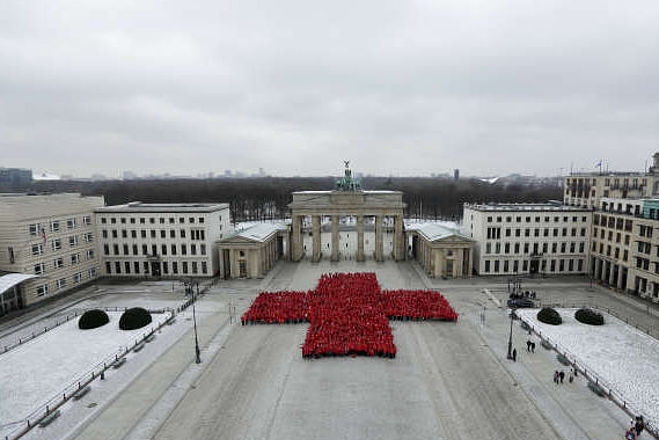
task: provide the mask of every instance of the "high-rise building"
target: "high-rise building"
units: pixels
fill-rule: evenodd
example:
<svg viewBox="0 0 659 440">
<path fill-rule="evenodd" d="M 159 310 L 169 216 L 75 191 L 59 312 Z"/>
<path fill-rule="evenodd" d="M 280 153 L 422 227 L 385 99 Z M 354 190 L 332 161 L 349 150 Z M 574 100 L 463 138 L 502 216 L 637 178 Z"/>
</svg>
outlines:
<svg viewBox="0 0 659 440">
<path fill-rule="evenodd" d="M 0 190 L 9 191 L 26 190 L 32 183 L 32 171 L 28 169 L 10 168 L 0 168 Z"/>
<path fill-rule="evenodd" d="M 94 209 L 104 205 L 103 197 L 89 197 L 74 193 L 44 194 L 33 194 L 6 193 L 0 195 L 0 270 L 8 272 L 37 275 L 21 284 L 20 301 L 13 305 L 17 307 L 26 306 L 79 286 L 97 278 L 99 274 L 96 247 L 96 234 L 94 220 Z"/>
</svg>

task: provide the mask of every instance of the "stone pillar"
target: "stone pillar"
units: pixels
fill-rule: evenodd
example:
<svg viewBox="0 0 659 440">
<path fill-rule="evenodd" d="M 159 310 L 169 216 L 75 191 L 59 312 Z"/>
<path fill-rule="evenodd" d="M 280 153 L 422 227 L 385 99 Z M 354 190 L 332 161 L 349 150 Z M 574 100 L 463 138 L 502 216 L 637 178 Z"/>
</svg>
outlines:
<svg viewBox="0 0 659 440">
<path fill-rule="evenodd" d="M 403 215 L 395 215 L 394 218 L 394 241 L 393 239 L 394 247 L 394 257 L 395 261 L 399 261 L 404 260 L 405 252 L 403 233 Z"/>
<path fill-rule="evenodd" d="M 469 252 L 468 269 L 467 277 L 470 278 L 472 277 L 474 261 L 473 260 L 473 247 L 470 246 Z"/>
<path fill-rule="evenodd" d="M 376 215 L 375 218 L 375 260 L 379 262 L 383 261 L 383 232 L 382 223 L 383 219 L 382 215 Z"/>
<path fill-rule="evenodd" d="M 317 263 L 320 259 L 321 255 L 321 224 L 319 215 L 312 215 L 312 242 L 313 254 L 312 261 Z"/>
<path fill-rule="evenodd" d="M 291 248 L 291 257 L 294 262 L 297 262 L 301 260 L 303 252 L 302 224 L 302 216 L 294 215 L 292 218 L 292 224 L 293 228 Z"/>
<path fill-rule="evenodd" d="M 624 291 L 626 286 L 623 286 L 623 270 L 624 270 L 622 265 L 619 265 L 618 277 L 617 282 L 617 288 L 623 291 Z"/>
<path fill-rule="evenodd" d="M 339 215 L 333 215 L 331 219 L 331 261 L 339 261 Z"/>
<path fill-rule="evenodd" d="M 365 260 L 364 251 L 364 215 L 358 215 L 356 220 L 357 224 L 357 256 L 356 258 L 359 263 Z"/>
</svg>

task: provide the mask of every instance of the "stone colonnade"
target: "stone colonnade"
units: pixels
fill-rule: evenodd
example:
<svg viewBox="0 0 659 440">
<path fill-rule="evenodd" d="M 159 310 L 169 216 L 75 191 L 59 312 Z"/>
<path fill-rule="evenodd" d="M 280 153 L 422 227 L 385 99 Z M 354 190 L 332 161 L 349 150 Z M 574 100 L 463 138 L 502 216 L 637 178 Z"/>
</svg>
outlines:
<svg viewBox="0 0 659 440">
<path fill-rule="evenodd" d="M 617 264 L 615 261 L 608 259 L 596 257 L 592 257 L 591 267 L 592 275 L 594 280 L 603 282 L 611 287 L 616 288 L 623 291 L 627 290 L 628 279 L 629 277 L 628 269 L 621 264 Z"/>
<path fill-rule="evenodd" d="M 394 231 L 393 256 L 396 261 L 405 260 L 405 250 L 403 220 L 402 210 L 391 214 L 376 214 L 372 215 L 344 213 L 340 214 L 335 213 L 327 215 L 316 213 L 305 213 L 293 212 L 292 219 L 291 255 L 292 261 L 300 261 L 304 256 L 303 239 L 303 218 L 311 216 L 312 244 L 312 261 L 317 262 L 322 258 L 321 241 L 321 217 L 331 217 L 331 248 L 330 257 L 331 261 L 339 261 L 339 226 L 341 217 L 350 216 L 356 217 L 357 242 L 357 251 L 356 260 L 360 262 L 366 259 L 364 248 L 364 231 L 365 217 L 374 217 L 375 237 L 375 249 L 373 257 L 376 261 L 384 261 L 383 244 L 384 223 L 385 218 L 392 218 Z"/>
</svg>

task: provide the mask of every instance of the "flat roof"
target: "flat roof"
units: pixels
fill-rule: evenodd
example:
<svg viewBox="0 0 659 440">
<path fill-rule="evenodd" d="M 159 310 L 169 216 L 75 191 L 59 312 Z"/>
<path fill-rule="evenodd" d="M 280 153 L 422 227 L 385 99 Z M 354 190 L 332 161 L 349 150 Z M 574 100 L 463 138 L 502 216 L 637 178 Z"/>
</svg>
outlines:
<svg viewBox="0 0 659 440">
<path fill-rule="evenodd" d="M 269 222 L 267 223 L 261 223 L 253 225 L 245 229 L 236 232 L 230 236 L 220 240 L 220 242 L 229 241 L 237 237 L 245 238 L 252 241 L 261 242 L 265 241 L 271 235 L 279 231 L 286 231 L 287 227 L 285 223 Z"/>
<path fill-rule="evenodd" d="M 590 209 L 583 207 L 577 207 L 563 204 L 545 203 L 489 203 L 487 204 L 465 204 L 464 207 L 474 210 L 488 212 L 590 212 Z"/>
<path fill-rule="evenodd" d="M 29 279 L 36 278 L 39 276 L 33 274 L 15 273 L 12 273 L 0 276 L 0 294 L 15 286 Z"/>
<path fill-rule="evenodd" d="M 160 212 L 169 213 L 198 212 L 213 212 L 218 210 L 227 209 L 230 205 L 227 203 L 153 203 L 132 202 L 120 205 L 114 205 L 96 208 L 94 212 L 105 213 L 137 213 L 141 212 L 156 213 Z"/>
<path fill-rule="evenodd" d="M 465 240 L 474 241 L 473 239 L 461 233 L 457 230 L 435 222 L 426 222 L 428 223 L 412 224 L 406 227 L 406 230 L 411 231 L 416 231 L 425 237 L 428 241 L 436 241 L 451 236 L 456 236 Z"/>
<path fill-rule="evenodd" d="M 349 191 L 327 190 L 307 190 L 303 191 L 294 191 L 293 194 L 325 194 L 340 193 L 344 193 L 348 194 L 352 193 L 361 194 L 359 193 L 370 194 L 396 194 L 401 193 L 401 191 L 389 190 L 371 190 Z"/>
</svg>

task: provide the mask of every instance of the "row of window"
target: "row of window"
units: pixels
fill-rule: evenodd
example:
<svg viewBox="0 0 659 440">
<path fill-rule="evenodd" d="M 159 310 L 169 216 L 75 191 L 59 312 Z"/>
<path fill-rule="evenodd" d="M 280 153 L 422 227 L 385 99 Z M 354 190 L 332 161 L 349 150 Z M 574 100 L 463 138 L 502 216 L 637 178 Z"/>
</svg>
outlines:
<svg viewBox="0 0 659 440">
<path fill-rule="evenodd" d="M 35 243 L 31 245 L 31 250 L 32 256 L 38 256 L 44 254 L 44 243 Z M 51 240 L 51 244 L 50 248 L 55 252 L 62 249 L 62 241 L 60 238 Z M 79 245 L 79 240 L 78 236 L 69 236 L 68 241 L 70 248 L 75 247 Z M 93 243 L 93 234 L 88 233 L 83 235 L 84 241 L 86 243 Z"/>
<path fill-rule="evenodd" d="M 624 219 L 619 217 L 596 214 L 594 214 L 593 221 L 593 226 L 598 226 L 607 227 L 612 229 L 623 230 L 630 232 L 632 231 L 633 222 L 629 219 Z"/>
<path fill-rule="evenodd" d="M 46 273 L 47 269 L 46 264 L 42 262 L 34 265 L 34 273 L 37 275 L 41 275 Z M 53 260 L 53 269 L 56 270 L 64 268 L 64 258 L 60 257 Z M 70 254 L 70 265 L 76 265 L 81 263 L 81 257 L 80 253 Z M 95 258 L 95 253 L 93 249 L 86 250 L 86 259 L 91 260 Z"/>
<path fill-rule="evenodd" d="M 152 276 L 169 275 L 171 266 L 171 274 L 179 274 L 179 266 L 182 274 L 201 274 L 205 275 L 208 274 L 208 267 L 206 261 L 198 262 L 170 262 L 155 262 L 143 261 L 141 265 L 139 261 L 123 261 L 125 262 L 116 261 L 113 263 L 108 261 L 105 264 L 106 273 L 109 275 L 113 274 L 118 275 L 141 275 Z"/>
<path fill-rule="evenodd" d="M 36 286 L 36 296 L 41 297 L 47 295 L 49 292 L 49 284 L 44 284 Z M 60 278 L 55 281 L 54 286 L 56 291 L 61 290 L 66 288 L 68 284 L 67 278 Z M 84 279 L 83 272 L 79 272 L 74 274 L 71 278 L 72 285 L 76 285 L 81 283 Z M 97 277 L 97 270 L 94 266 L 94 268 L 90 268 L 87 272 L 88 279 L 92 279 Z"/>
<path fill-rule="evenodd" d="M 552 236 L 553 237 L 565 237 L 569 236 L 576 237 L 578 233 L 581 237 L 586 237 L 586 228 L 584 227 L 579 229 L 575 228 L 567 229 L 569 228 L 527 228 L 523 229 L 523 236 L 528 237 L 532 236 L 537 237 L 541 236 L 546 237 Z M 501 227 L 488 227 L 486 233 L 487 239 L 497 239 L 501 238 Z M 518 228 L 513 229 L 511 228 L 504 228 L 504 236 L 509 237 L 513 236 L 518 237 L 522 237 L 522 229 Z"/>
<path fill-rule="evenodd" d="M 553 222 L 557 223 L 561 221 L 561 216 L 544 216 L 544 218 L 541 216 L 537 216 L 533 217 L 529 216 L 521 217 L 523 216 L 516 216 L 514 222 L 521 223 L 523 218 L 526 223 L 530 223 L 533 218 L 533 222 L 540 223 L 543 219 L 545 223 L 550 223 L 553 218 Z M 491 223 L 495 221 L 500 224 L 503 221 L 504 217 L 500 216 L 495 217 L 491 216 L 487 216 L 487 223 Z M 582 222 L 587 222 L 587 216 L 571 216 L 572 222 L 578 222 L 580 217 Z M 505 216 L 505 223 L 511 223 L 513 220 L 513 216 Z M 565 224 L 570 220 L 570 216 L 563 216 L 562 220 Z M 473 215 L 472 218 L 473 221 Z"/>
<path fill-rule="evenodd" d="M 604 178 L 604 186 L 610 187 L 613 182 L 613 187 L 618 187 L 622 184 L 623 187 L 627 188 L 631 185 L 632 188 L 635 188 L 639 186 L 639 183 L 644 186 L 647 185 L 647 179 L 644 178 L 640 180 L 637 178 Z M 590 178 L 567 178 L 565 182 L 566 186 L 573 185 L 596 185 L 596 178 L 588 179 Z"/>
<path fill-rule="evenodd" d="M 526 272 L 530 271 L 530 262 L 527 260 L 484 260 L 484 273 L 518 273 L 521 267 L 521 272 Z M 552 260 L 542 260 L 536 269 L 542 272 L 547 272 L 547 262 L 549 261 L 549 272 L 555 273 L 574 272 L 583 272 L 584 264 L 584 259 L 550 259 Z"/>
<path fill-rule="evenodd" d="M 613 231 L 609 230 L 607 234 L 605 229 L 593 228 L 593 239 L 597 239 L 599 233 L 599 238 L 603 240 L 607 237 L 609 242 L 613 241 L 614 239 Z M 615 235 L 615 243 L 621 243 L 622 238 L 622 234 L 618 231 Z M 630 240 L 630 235 L 625 233 L 624 240 L 624 244 L 629 246 Z"/>
<path fill-rule="evenodd" d="M 128 255 L 139 256 L 137 255 L 150 256 L 167 256 L 169 249 L 169 254 L 173 256 L 178 255 L 180 250 L 180 255 L 188 255 L 188 246 L 185 244 L 178 245 L 174 244 L 168 245 L 164 244 L 160 245 L 160 249 L 156 244 L 151 245 L 150 250 L 148 245 L 144 244 L 141 245 L 141 253 L 137 243 L 130 246 L 124 243 L 121 247 L 117 244 L 112 245 L 112 253 L 110 253 L 110 244 L 103 244 L 103 251 L 105 256 L 114 255 Z M 207 252 L 206 244 L 201 244 L 198 246 L 195 244 L 190 244 L 189 247 L 190 255 L 195 256 L 199 253 L 199 255 L 205 256 Z"/>
<path fill-rule="evenodd" d="M 116 218 L 118 217 L 110 217 L 102 216 L 100 219 L 101 224 L 127 224 L 125 223 L 134 224 L 138 223 L 141 224 L 147 224 L 147 217 L 142 217 L 138 218 L 132 217 L 128 218 L 124 217 Z M 148 224 L 163 224 L 167 223 L 172 224 L 176 224 L 176 217 L 167 217 L 169 218 L 161 217 L 148 217 Z M 204 217 L 188 217 L 188 223 L 193 224 L 197 223 L 202 224 L 206 221 Z M 178 224 L 184 224 L 186 220 L 185 217 L 178 217 Z M 222 215 L 219 216 L 219 221 L 222 222 Z"/>
<path fill-rule="evenodd" d="M 592 252 L 597 252 L 599 248 L 599 254 L 604 255 L 618 259 L 620 258 L 620 248 L 616 247 L 614 248 L 610 245 L 606 245 L 606 248 L 604 248 L 604 243 L 592 242 Z M 628 258 L 628 250 L 624 249 L 622 253 L 622 260 L 627 262 Z"/>
<path fill-rule="evenodd" d="M 128 238 L 129 236 L 134 239 L 138 238 L 138 231 L 139 233 L 139 238 L 155 238 L 159 237 L 165 239 L 169 234 L 169 238 L 173 239 L 177 238 L 177 231 L 174 229 L 170 229 L 168 234 L 166 229 L 158 230 L 153 229 L 149 230 L 141 229 L 143 230 L 125 230 L 127 229 L 118 230 L 114 229 L 110 230 L 103 229 L 101 232 L 102 238 L 106 239 L 110 238 Z M 201 241 L 205 240 L 205 229 L 190 229 L 190 240 L 196 241 Z M 180 229 L 178 233 L 178 238 L 187 238 L 187 229 Z M 220 224 L 220 231 L 222 228 Z"/>
<path fill-rule="evenodd" d="M 74 229 L 78 227 L 78 221 L 76 217 L 72 217 L 65 220 L 54 220 L 50 222 L 49 228 L 50 232 L 60 232 L 65 224 L 67 229 Z M 29 235 L 34 236 L 45 235 L 46 231 L 44 225 L 40 223 L 29 224 L 28 231 L 29 229 Z M 82 225 L 86 226 L 90 226 L 92 222 L 91 219 L 91 215 L 86 215 L 82 217 Z"/>
<path fill-rule="evenodd" d="M 485 254 L 523 254 L 527 255 L 531 253 L 532 255 L 547 254 L 549 251 L 549 243 L 524 243 L 514 242 L 516 243 L 487 242 L 485 246 Z M 555 254 L 558 253 L 565 253 L 569 252 L 570 254 L 579 253 L 584 253 L 585 249 L 585 242 L 560 242 L 562 243 L 551 242 L 551 253 Z"/>
</svg>

